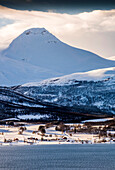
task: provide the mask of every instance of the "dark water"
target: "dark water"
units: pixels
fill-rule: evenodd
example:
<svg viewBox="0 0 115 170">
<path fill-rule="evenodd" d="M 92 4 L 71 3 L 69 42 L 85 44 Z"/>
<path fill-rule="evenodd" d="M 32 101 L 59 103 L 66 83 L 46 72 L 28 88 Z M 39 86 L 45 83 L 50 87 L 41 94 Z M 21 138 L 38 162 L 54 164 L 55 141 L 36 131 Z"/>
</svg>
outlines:
<svg viewBox="0 0 115 170">
<path fill-rule="evenodd" d="M 95 145 L 50 145 L 26 146 L 1 146 L 0 149 L 0 170 L 10 170 L 15 169 L 15 170 L 19 169 L 24 170 L 44 169 L 55 170 L 61 169 L 62 170 L 70 169 L 85 170 L 115 170 L 115 145 L 105 144 L 99 144 Z"/>
</svg>

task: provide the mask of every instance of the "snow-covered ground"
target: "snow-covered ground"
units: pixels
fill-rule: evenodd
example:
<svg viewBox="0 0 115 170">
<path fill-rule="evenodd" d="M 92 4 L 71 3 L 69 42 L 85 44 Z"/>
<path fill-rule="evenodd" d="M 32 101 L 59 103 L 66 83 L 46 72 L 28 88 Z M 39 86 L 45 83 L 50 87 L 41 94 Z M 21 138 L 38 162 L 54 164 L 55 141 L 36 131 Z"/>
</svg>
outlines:
<svg viewBox="0 0 115 170">
<path fill-rule="evenodd" d="M 39 126 L 44 126 L 44 124 L 25 124 L 26 130 L 21 134 L 19 134 L 19 127 L 10 126 L 6 125 L 0 125 L 0 145 L 27 145 L 34 144 L 32 145 L 57 144 L 82 144 L 89 143 L 87 144 L 100 143 L 103 139 L 104 138 L 99 138 L 99 136 L 95 134 L 85 133 L 81 133 L 79 132 L 70 134 L 70 133 L 60 131 L 56 131 L 55 128 L 57 126 L 53 125 L 52 127 L 46 128 L 46 132 L 44 136 L 42 136 L 41 132 L 38 131 Z M 68 124 L 72 127 L 73 126 L 83 126 L 82 122 L 80 125 L 80 123 L 78 124 Z M 110 138 L 107 137 L 106 139 L 108 142 L 106 143 L 115 143 L 115 142 L 112 142 Z M 107 133 L 115 134 L 115 131 L 109 131 Z M 5 140 L 10 142 L 4 142 Z M 43 138 L 44 140 L 42 141 L 41 139 Z"/>
<path fill-rule="evenodd" d="M 63 133 L 60 131 L 55 131 L 55 126 L 51 127 L 47 129 L 46 130 L 45 136 L 43 136 L 44 140 L 44 141 L 41 141 L 42 136 L 41 135 L 40 133 L 32 133 L 34 130 L 34 132 L 38 131 L 39 126 L 44 126 L 44 124 L 38 124 L 40 125 L 34 124 L 29 124 L 31 125 L 26 125 L 27 130 L 24 131 L 22 135 L 20 134 L 19 133 L 19 127 L 13 127 L 5 125 L 6 126 L 2 125 L 0 127 L 0 144 L 3 145 L 29 145 L 33 143 L 34 145 L 45 144 L 81 144 L 82 139 L 83 140 L 86 141 L 84 140 L 90 141 L 87 143 L 94 143 L 94 139 L 97 140 L 99 140 L 98 139 L 97 135 L 81 133 L 77 133 L 72 135 L 72 136 L 65 132 Z M 7 140 L 12 140 L 11 144 L 10 142 L 4 143 L 5 138 Z M 68 139 L 66 140 L 62 139 L 65 137 Z M 18 141 L 14 141 L 14 139 L 18 139 Z M 35 137 L 38 140 L 34 140 Z M 29 139 L 29 138 L 33 138 L 34 139 Z M 46 138 L 47 140 L 46 142 L 45 140 Z M 57 139 L 58 137 L 58 141 Z"/>
<path fill-rule="evenodd" d="M 42 118 L 49 118 L 50 115 L 45 114 L 43 115 L 36 114 L 38 115 L 18 115 L 17 117 L 22 120 L 25 120 L 29 119 L 29 120 L 33 119 L 33 120 L 37 119 L 38 120 Z"/>
<path fill-rule="evenodd" d="M 113 118 L 104 118 L 102 119 L 93 119 L 82 121 L 82 123 L 89 122 L 104 122 L 115 119 Z"/>
<path fill-rule="evenodd" d="M 38 81 L 52 77 L 59 76 L 59 73 L 56 72 L 48 69 L 33 65 L 30 63 L 26 63 L 22 61 L 18 61 L 15 59 L 9 58 L 4 56 L 0 56 L 0 86 L 3 85 L 9 85 L 7 86 L 14 85 L 19 85 L 19 84 L 31 81 Z M 61 74 L 60 75 L 61 77 Z"/>
</svg>

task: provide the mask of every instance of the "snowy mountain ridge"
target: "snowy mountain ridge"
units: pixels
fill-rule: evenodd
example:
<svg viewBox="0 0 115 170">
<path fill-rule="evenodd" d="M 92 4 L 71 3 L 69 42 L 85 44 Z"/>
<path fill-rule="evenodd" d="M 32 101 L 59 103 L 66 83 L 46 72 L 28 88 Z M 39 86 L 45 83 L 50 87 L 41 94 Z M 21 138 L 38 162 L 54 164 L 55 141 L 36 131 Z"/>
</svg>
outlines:
<svg viewBox="0 0 115 170">
<path fill-rule="evenodd" d="M 111 67 L 109 68 L 99 69 L 86 72 L 82 73 L 75 73 L 68 75 L 60 77 L 53 78 L 41 81 L 42 82 L 34 82 L 24 84 L 21 86 L 29 87 L 33 86 L 54 85 L 62 86 L 65 85 L 71 85 L 78 81 L 100 81 L 108 79 L 111 79 L 111 81 L 115 80 L 115 67 Z"/>
</svg>

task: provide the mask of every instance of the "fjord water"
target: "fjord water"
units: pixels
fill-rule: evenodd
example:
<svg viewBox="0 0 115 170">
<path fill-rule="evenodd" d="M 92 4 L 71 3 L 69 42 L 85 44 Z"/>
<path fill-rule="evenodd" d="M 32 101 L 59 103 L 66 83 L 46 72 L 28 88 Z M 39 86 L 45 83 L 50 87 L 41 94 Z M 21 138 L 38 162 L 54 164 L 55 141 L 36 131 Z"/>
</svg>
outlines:
<svg viewBox="0 0 115 170">
<path fill-rule="evenodd" d="M 113 144 L 95 144 L 93 145 L 49 145 L 29 146 L 1 146 L 0 149 L 0 170 L 5 169 L 9 170 L 19 169 L 24 170 L 47 169 L 52 170 L 65 169 L 90 170 L 114 170 L 115 168 L 115 160 L 114 162 L 115 156 L 115 145 Z"/>
</svg>

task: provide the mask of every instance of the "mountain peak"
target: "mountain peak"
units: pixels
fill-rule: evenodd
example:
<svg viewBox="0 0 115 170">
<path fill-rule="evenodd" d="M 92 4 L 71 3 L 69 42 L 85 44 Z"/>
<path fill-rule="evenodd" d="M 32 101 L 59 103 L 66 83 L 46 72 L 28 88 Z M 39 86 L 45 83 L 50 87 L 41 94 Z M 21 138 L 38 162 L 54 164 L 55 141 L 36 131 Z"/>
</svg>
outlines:
<svg viewBox="0 0 115 170">
<path fill-rule="evenodd" d="M 17 52 L 22 51 L 22 54 L 25 50 L 25 47 L 27 51 L 24 53 L 28 54 L 27 53 L 28 50 L 32 49 L 37 52 L 38 52 L 38 51 L 40 47 L 40 46 L 44 46 L 46 44 L 55 44 L 61 41 L 58 40 L 60 39 L 58 39 L 52 34 L 44 28 L 31 28 L 27 30 L 26 30 L 20 35 L 15 39 L 12 42 L 9 46 L 8 48 L 9 49 L 4 50 L 3 54 L 4 52 L 7 57 L 7 50 L 11 53 L 11 58 L 12 56 L 12 55 L 16 50 L 16 56 L 18 55 Z"/>
<path fill-rule="evenodd" d="M 28 40 L 31 42 L 31 39 L 34 41 L 40 42 L 38 41 L 42 42 L 42 41 L 46 43 L 52 43 L 59 42 L 59 40 L 52 34 L 47 30 L 44 28 L 31 28 L 23 32 L 20 36 L 15 39 L 17 40 L 19 38 L 24 41 L 25 39 L 25 41 Z"/>
<path fill-rule="evenodd" d="M 29 35 L 37 35 L 42 34 L 40 35 L 51 34 L 44 28 L 32 28 L 30 29 L 29 29 L 23 32 L 25 33 L 22 34 Z"/>
</svg>

